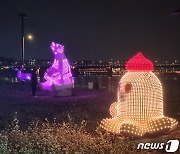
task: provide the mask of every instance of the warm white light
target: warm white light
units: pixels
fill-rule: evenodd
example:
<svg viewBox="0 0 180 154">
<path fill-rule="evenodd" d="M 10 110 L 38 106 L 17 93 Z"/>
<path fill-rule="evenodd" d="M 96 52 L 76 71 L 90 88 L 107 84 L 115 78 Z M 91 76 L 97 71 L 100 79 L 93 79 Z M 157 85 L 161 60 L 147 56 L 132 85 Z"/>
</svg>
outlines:
<svg viewBox="0 0 180 154">
<path fill-rule="evenodd" d="M 28 34 L 27 37 L 30 41 L 31 40 L 33 39 L 33 36 L 30 34 Z"/>
<path fill-rule="evenodd" d="M 110 107 L 110 113 L 112 118 L 102 120 L 101 126 L 107 131 L 128 136 L 138 137 L 148 135 L 162 134 L 166 134 L 170 132 L 174 129 L 177 124 L 177 121 L 171 118 L 165 117 L 163 113 L 163 97 L 162 86 L 159 80 L 152 71 L 144 71 L 145 66 L 142 71 L 140 66 L 136 60 L 136 69 L 134 72 L 132 69 L 131 62 L 128 66 L 131 70 L 126 73 L 120 80 L 117 94 L 117 102 L 113 103 Z M 141 64 L 142 66 L 142 59 Z"/>
</svg>

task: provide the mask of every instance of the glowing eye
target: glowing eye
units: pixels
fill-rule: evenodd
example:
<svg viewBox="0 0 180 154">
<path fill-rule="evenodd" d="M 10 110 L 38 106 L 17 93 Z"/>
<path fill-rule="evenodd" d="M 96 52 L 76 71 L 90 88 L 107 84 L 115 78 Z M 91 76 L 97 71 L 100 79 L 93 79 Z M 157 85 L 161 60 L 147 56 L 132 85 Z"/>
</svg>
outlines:
<svg viewBox="0 0 180 154">
<path fill-rule="evenodd" d="M 125 93 L 129 93 L 131 91 L 132 87 L 131 83 L 127 83 L 125 86 Z"/>
</svg>

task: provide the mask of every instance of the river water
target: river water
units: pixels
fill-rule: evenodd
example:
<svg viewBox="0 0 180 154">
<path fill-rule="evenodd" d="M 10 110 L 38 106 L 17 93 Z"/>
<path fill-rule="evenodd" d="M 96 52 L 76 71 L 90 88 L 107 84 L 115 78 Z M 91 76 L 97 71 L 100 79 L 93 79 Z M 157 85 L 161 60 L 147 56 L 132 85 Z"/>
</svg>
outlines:
<svg viewBox="0 0 180 154">
<path fill-rule="evenodd" d="M 163 91 L 163 102 L 164 114 L 168 116 L 173 117 L 179 118 L 180 114 L 180 75 L 167 75 L 169 76 L 163 75 L 158 76 L 162 85 Z M 118 82 L 119 82 L 122 76 L 118 76 L 120 77 L 81 77 L 75 78 L 75 87 L 86 88 L 88 88 L 88 83 L 92 83 L 94 82 L 98 83 L 98 84 L 101 89 L 115 93 L 117 93 Z M 92 84 L 89 84 L 89 89 L 91 85 Z"/>
<path fill-rule="evenodd" d="M 76 77 L 74 78 L 75 82 L 74 87 L 77 88 L 81 88 L 85 89 L 92 88 L 92 83 L 96 83 L 95 82 L 99 85 L 100 89 L 107 91 L 114 92 L 116 92 L 117 91 L 118 83 L 120 80 L 122 76 L 113 77 L 109 77 L 103 76 L 105 77 Z M 180 75 L 172 75 L 164 76 L 166 75 L 161 75 L 157 77 L 159 78 L 161 82 L 163 87 L 163 92 L 165 100 L 166 99 L 171 99 L 175 100 L 176 99 L 180 100 Z M 18 80 L 16 77 L 10 78 L 4 77 L 0 77 L 0 81 L 18 82 Z"/>
<path fill-rule="evenodd" d="M 91 82 L 97 82 L 100 88 L 108 91 L 115 92 L 117 91 L 118 84 L 122 76 L 117 76 L 119 77 L 76 77 L 75 80 L 75 87 L 86 88 L 91 88 Z M 162 84 L 164 96 L 165 94 L 167 98 L 172 99 L 170 98 L 176 99 L 180 99 L 180 75 L 172 75 L 166 76 L 160 75 L 162 76 L 158 76 Z"/>
</svg>

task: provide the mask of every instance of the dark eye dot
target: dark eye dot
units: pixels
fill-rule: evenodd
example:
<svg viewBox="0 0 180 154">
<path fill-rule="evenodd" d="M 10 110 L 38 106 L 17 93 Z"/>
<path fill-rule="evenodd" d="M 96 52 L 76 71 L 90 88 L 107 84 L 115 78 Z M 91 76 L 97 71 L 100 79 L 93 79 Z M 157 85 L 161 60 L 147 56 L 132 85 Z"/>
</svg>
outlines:
<svg viewBox="0 0 180 154">
<path fill-rule="evenodd" d="M 125 98 L 124 94 L 121 94 L 120 97 L 120 99 L 124 99 Z"/>
<path fill-rule="evenodd" d="M 125 93 L 129 93 L 131 91 L 132 85 L 129 83 L 128 82 L 125 86 Z"/>
</svg>

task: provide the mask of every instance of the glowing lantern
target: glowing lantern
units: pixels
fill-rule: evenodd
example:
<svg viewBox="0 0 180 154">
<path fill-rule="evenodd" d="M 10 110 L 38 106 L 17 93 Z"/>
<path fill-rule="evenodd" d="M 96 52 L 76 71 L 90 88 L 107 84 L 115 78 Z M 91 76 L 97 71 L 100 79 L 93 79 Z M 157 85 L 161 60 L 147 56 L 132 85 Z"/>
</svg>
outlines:
<svg viewBox="0 0 180 154">
<path fill-rule="evenodd" d="M 48 68 L 47 71 L 44 76 L 45 82 L 41 83 L 41 87 L 45 90 L 54 91 L 62 91 L 64 92 L 59 95 L 66 95 L 67 93 L 67 89 L 72 88 L 74 81 L 73 77 L 72 76 L 71 69 L 68 61 L 64 53 L 64 46 L 54 42 L 52 42 L 51 47 L 51 49 L 54 55 L 54 61 L 51 67 Z"/>
<path fill-rule="evenodd" d="M 160 135 L 167 134 L 173 131 L 177 125 L 177 121 L 171 118 L 165 117 L 163 114 L 163 101 L 162 86 L 159 80 L 152 71 L 154 66 L 152 62 L 144 57 L 142 53 L 140 52 L 130 59 L 126 64 L 126 68 L 127 72 L 121 79 L 119 83 L 118 91 L 117 95 L 118 101 L 113 103 L 110 107 L 110 113 L 113 118 L 105 119 L 101 122 L 101 126 L 106 130 L 110 132 L 123 135 L 128 137 L 132 137 L 136 138 L 151 135 Z"/>
</svg>

